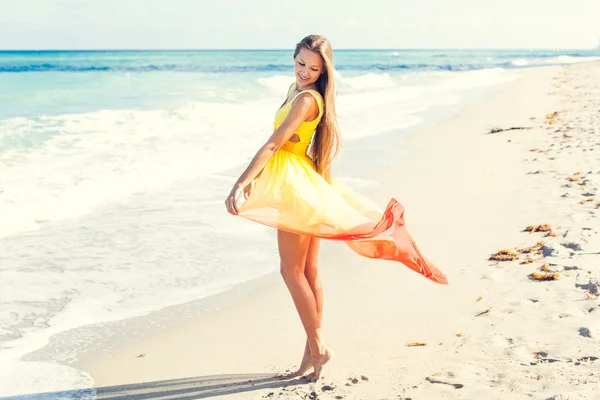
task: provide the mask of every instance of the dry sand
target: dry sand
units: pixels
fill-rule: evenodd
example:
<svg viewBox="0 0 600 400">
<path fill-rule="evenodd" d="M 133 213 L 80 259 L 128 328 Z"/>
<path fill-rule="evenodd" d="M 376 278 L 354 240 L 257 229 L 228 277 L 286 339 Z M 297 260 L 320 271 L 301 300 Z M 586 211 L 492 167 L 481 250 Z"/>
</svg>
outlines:
<svg viewBox="0 0 600 400">
<path fill-rule="evenodd" d="M 303 352 L 304 334 L 290 297 L 279 276 L 271 276 L 246 287 L 198 304 L 208 311 L 190 319 L 182 308 L 121 323 L 122 339 L 82 357 L 74 366 L 90 373 L 97 384 L 99 398 L 139 399 L 190 399 L 212 397 L 239 399 L 600 399 L 600 222 L 600 62 L 527 70 L 521 78 L 438 125 L 415 134 L 397 145 L 410 150 L 410 158 L 365 177 L 382 181 L 382 185 L 366 194 L 384 206 L 392 195 L 405 205 L 407 225 L 423 251 L 449 278 L 450 286 L 438 286 L 399 264 L 360 258 L 340 243 L 326 243 L 320 262 L 325 292 L 324 334 L 328 345 L 336 352 L 323 381 L 309 384 L 300 379 L 283 381 L 273 376 L 299 363 Z M 502 249 L 520 250 L 533 246 L 529 253 L 516 252 L 518 259 L 511 261 L 490 261 L 489 256 Z M 529 274 L 542 269 L 557 273 L 558 281 L 535 281 Z M 524 231 L 527 226 L 549 224 L 553 233 Z M 489 134 L 492 128 L 532 127 Z M 426 346 L 407 346 L 418 341 Z"/>
</svg>

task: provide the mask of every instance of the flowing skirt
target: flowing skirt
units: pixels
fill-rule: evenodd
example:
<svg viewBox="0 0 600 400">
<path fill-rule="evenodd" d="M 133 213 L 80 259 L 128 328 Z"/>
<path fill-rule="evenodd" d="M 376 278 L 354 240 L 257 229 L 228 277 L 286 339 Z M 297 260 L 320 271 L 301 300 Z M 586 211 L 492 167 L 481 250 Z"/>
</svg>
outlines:
<svg viewBox="0 0 600 400">
<path fill-rule="evenodd" d="M 449 283 L 442 272 L 423 256 L 405 226 L 404 219 L 404 207 L 397 201 L 392 198 L 383 212 L 369 199 L 336 181 L 329 183 L 316 171 L 312 162 L 307 156 L 301 156 L 280 148 L 271 158 L 256 181 L 249 196 L 239 209 L 239 215 L 250 220 L 285 231 L 327 239 L 343 241 L 357 253 L 365 257 L 397 261 L 437 283 L 444 284 Z"/>
</svg>

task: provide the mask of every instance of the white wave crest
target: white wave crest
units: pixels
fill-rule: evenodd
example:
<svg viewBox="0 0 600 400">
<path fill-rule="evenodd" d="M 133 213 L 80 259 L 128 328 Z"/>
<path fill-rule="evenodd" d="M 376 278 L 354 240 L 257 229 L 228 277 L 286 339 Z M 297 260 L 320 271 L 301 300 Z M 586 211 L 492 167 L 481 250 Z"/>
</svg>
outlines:
<svg viewBox="0 0 600 400">
<path fill-rule="evenodd" d="M 369 89 L 388 88 L 392 87 L 397 86 L 397 84 L 390 74 L 385 73 L 381 74 L 372 73 L 368 73 L 368 74 L 351 77 L 347 77 L 347 78 L 340 76 L 339 81 L 342 87 L 346 87 L 352 89 Z"/>
<path fill-rule="evenodd" d="M 562 56 L 553 57 L 553 58 L 546 59 L 546 63 L 551 64 L 568 64 L 582 62 L 598 60 L 600 59 L 600 57 L 576 57 L 564 55 L 560 55 Z"/>
<path fill-rule="evenodd" d="M 272 92 L 277 94 L 284 93 L 290 85 L 294 82 L 294 78 L 291 76 L 280 75 L 276 75 L 271 77 L 265 78 L 258 78 L 256 81 L 258 84 L 268 89 Z"/>
<path fill-rule="evenodd" d="M 529 62 L 527 60 L 521 59 L 511 60 L 511 64 L 517 66 L 525 66 L 529 65 Z"/>
</svg>

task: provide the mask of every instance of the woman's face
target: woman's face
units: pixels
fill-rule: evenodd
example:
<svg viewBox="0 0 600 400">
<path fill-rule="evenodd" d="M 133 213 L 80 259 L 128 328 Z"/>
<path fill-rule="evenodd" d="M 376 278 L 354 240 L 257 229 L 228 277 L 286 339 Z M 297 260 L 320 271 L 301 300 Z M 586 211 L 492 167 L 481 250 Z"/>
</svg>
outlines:
<svg viewBox="0 0 600 400">
<path fill-rule="evenodd" d="M 305 48 L 301 48 L 298 54 L 295 58 L 295 72 L 297 84 L 298 87 L 306 87 L 316 82 L 321 74 L 324 70 L 323 61 L 320 54 L 309 50 Z"/>
</svg>

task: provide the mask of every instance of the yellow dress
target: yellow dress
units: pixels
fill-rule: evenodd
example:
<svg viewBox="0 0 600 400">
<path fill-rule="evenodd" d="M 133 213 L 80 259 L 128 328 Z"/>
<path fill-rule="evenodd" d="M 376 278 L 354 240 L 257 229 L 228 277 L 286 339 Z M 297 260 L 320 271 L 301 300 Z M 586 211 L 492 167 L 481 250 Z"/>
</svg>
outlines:
<svg viewBox="0 0 600 400">
<path fill-rule="evenodd" d="M 249 196 L 239 209 L 239 216 L 285 231 L 328 239 L 343 241 L 357 253 L 366 257 L 398 261 L 437 283 L 447 284 L 447 279 L 437 268 L 422 255 L 404 225 L 404 209 L 395 199 L 391 199 L 384 212 L 369 199 L 334 180 L 330 183 L 317 173 L 313 163 L 307 152 L 316 128 L 324 112 L 324 103 L 320 92 L 308 90 L 299 93 L 276 112 L 274 126 L 275 130 L 283 123 L 297 97 L 303 93 L 309 93 L 316 98 L 319 108 L 319 116 L 313 121 L 301 123 L 295 134 L 300 138 L 297 142 L 288 141 L 270 159 L 258 178 Z M 293 84 L 288 93 L 288 98 L 294 86 Z"/>
</svg>

